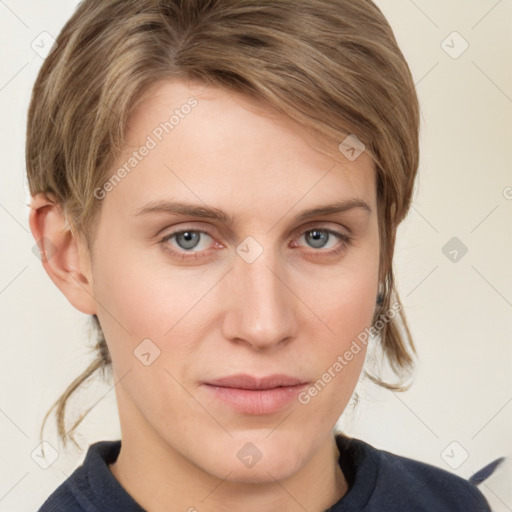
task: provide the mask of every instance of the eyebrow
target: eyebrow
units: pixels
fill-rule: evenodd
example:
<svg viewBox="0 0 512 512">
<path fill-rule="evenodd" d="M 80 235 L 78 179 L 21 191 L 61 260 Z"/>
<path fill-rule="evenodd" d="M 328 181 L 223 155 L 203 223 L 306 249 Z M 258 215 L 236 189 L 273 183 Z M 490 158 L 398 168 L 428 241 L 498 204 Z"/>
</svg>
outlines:
<svg viewBox="0 0 512 512">
<path fill-rule="evenodd" d="M 228 214 L 224 211 L 215 207 L 198 205 L 190 203 L 164 200 L 152 201 L 138 209 L 132 215 L 139 216 L 150 214 L 159 214 L 163 213 L 190 216 L 200 218 L 205 218 L 217 220 L 230 226 L 235 224 L 234 217 Z M 366 211 L 370 214 L 372 210 L 368 203 L 362 199 L 356 198 L 352 198 L 325 205 L 320 205 L 306 210 L 295 217 L 295 220 L 302 221 L 316 216 L 327 215 L 344 212 L 355 209 L 359 209 Z"/>
</svg>

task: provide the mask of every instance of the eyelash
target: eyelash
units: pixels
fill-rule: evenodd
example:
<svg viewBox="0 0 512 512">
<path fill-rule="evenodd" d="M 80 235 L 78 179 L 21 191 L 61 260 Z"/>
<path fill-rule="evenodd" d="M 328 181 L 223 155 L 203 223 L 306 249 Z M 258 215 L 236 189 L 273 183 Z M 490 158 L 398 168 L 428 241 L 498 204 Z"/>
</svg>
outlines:
<svg viewBox="0 0 512 512">
<path fill-rule="evenodd" d="M 312 250 L 312 258 L 332 257 L 337 255 L 348 248 L 352 242 L 352 237 L 342 233 L 325 228 L 319 227 L 313 227 L 294 234 L 294 237 L 297 233 L 300 236 L 317 230 L 339 238 L 341 242 L 335 249 L 323 252 L 320 250 Z M 201 251 L 195 252 L 183 252 L 170 247 L 167 241 L 180 234 L 187 232 L 199 233 L 211 236 L 207 231 L 200 229 L 182 229 L 168 234 L 160 240 L 163 250 L 172 254 L 172 256 L 177 258 L 177 259 L 190 261 L 198 258 L 202 258 Z"/>
</svg>

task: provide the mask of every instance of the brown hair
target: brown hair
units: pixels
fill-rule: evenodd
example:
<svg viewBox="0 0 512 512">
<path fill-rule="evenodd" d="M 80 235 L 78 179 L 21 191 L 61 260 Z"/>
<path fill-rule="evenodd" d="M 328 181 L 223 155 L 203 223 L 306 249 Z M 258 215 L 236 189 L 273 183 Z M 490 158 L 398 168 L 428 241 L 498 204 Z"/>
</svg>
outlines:
<svg viewBox="0 0 512 512">
<path fill-rule="evenodd" d="M 28 115 L 26 162 L 31 196 L 41 192 L 52 195 L 63 209 L 75 235 L 82 236 L 90 249 L 93 243 L 95 221 L 102 205 L 93 192 L 103 185 L 124 144 L 126 123 L 131 112 L 158 82 L 175 77 L 194 80 L 252 96 L 294 120 L 318 143 L 340 143 L 350 134 L 361 140 L 375 163 L 377 189 L 380 245 L 380 283 L 382 291 L 373 322 L 400 300 L 394 284 L 392 261 L 397 227 L 409 211 L 419 159 L 419 105 L 411 72 L 389 25 L 379 8 L 369 0 L 83 0 L 59 34 L 54 48 L 44 62 L 35 83 Z M 414 344 L 402 309 L 380 329 L 380 347 L 393 372 L 401 378 L 413 368 Z M 66 401 L 92 374 L 111 367 L 110 355 L 96 315 L 91 318 L 97 330 L 96 359 L 71 384 L 46 414 L 40 433 L 51 410 L 57 405 L 57 427 L 63 443 L 88 412 L 66 433 L 64 420 Z M 405 389 L 403 383 L 388 383 L 367 372 L 373 381 L 395 391 Z"/>
</svg>

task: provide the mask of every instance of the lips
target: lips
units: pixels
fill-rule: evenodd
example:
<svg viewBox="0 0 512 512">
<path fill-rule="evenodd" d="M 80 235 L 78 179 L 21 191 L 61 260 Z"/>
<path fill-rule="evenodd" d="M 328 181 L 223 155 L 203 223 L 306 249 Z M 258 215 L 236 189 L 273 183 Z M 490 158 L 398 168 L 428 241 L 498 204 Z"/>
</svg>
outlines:
<svg viewBox="0 0 512 512">
<path fill-rule="evenodd" d="M 295 386 L 308 383 L 305 380 L 281 374 L 272 375 L 259 378 L 244 374 L 238 374 L 205 382 L 205 384 L 221 387 L 233 388 L 251 390 L 258 390 L 273 389 L 279 387 L 284 387 Z"/>
<path fill-rule="evenodd" d="M 305 380 L 285 375 L 273 375 L 262 377 L 256 377 L 240 374 L 208 381 L 202 383 L 203 389 L 223 407 L 227 407 L 239 413 L 251 415 L 263 415 L 274 414 L 288 406 L 297 399 L 297 395 L 309 384 Z"/>
</svg>

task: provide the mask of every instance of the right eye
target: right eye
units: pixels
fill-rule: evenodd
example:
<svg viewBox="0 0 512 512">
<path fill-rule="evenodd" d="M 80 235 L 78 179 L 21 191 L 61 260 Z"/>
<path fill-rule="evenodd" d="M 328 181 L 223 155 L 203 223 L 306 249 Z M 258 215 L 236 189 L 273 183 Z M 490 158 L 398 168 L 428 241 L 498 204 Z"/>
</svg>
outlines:
<svg viewBox="0 0 512 512">
<path fill-rule="evenodd" d="M 163 249 L 171 253 L 175 256 L 182 259 L 199 257 L 197 253 L 204 252 L 205 248 L 195 251 L 191 250 L 196 248 L 200 244 L 202 235 L 210 236 L 206 231 L 198 229 L 182 229 L 169 234 L 168 234 L 159 241 L 163 244 Z M 171 239 L 175 239 L 177 245 L 178 245 L 177 249 L 172 245 L 168 243 Z"/>
</svg>

